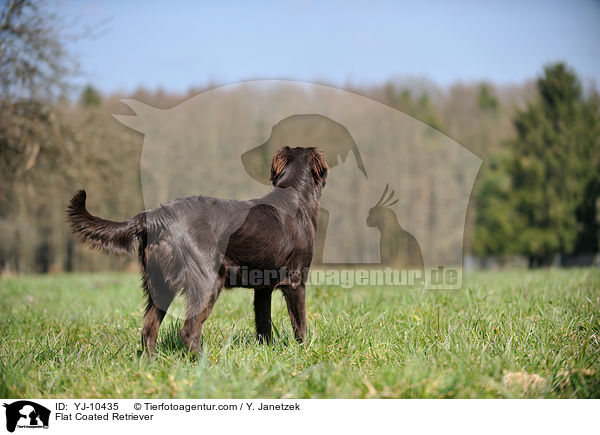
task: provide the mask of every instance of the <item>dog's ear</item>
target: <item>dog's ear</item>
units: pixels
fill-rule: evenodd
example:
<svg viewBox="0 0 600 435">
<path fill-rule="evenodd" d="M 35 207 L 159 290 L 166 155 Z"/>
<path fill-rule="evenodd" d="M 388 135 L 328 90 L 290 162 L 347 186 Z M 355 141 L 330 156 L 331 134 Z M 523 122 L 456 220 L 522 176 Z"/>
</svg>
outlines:
<svg viewBox="0 0 600 435">
<path fill-rule="evenodd" d="M 288 146 L 284 146 L 276 152 L 272 160 L 271 167 L 271 171 L 270 180 L 274 185 L 276 180 L 281 174 L 281 173 L 289 161 L 289 155 L 290 149 Z"/>
<path fill-rule="evenodd" d="M 328 166 L 325 158 L 323 154 L 316 148 L 308 148 L 308 155 L 312 173 L 315 181 L 317 185 L 321 184 L 327 176 Z"/>
</svg>

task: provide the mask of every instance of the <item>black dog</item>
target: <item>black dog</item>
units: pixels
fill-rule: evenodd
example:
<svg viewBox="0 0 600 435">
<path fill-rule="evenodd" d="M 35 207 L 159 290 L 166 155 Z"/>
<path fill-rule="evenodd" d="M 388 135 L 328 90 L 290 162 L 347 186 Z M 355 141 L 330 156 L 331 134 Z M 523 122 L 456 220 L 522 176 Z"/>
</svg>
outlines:
<svg viewBox="0 0 600 435">
<path fill-rule="evenodd" d="M 202 327 L 223 287 L 241 287 L 254 288 L 254 306 L 257 336 L 260 341 L 271 341 L 271 293 L 276 288 L 280 288 L 284 295 L 296 339 L 303 342 L 306 334 L 305 305 L 305 279 L 312 260 L 314 236 L 316 232 L 320 195 L 325 183 L 328 169 L 324 156 L 315 148 L 295 148 L 283 147 L 273 157 L 270 177 L 274 188 L 262 197 L 247 201 L 228 200 L 199 196 L 176 199 L 158 207 L 141 213 L 123 222 L 108 221 L 92 215 L 85 208 L 86 193 L 82 190 L 73 197 L 68 208 L 68 219 L 75 234 L 92 248 L 119 255 L 130 255 L 137 249 L 143 277 L 143 286 L 148 298 L 142 333 L 142 346 L 153 355 L 159 327 L 173 298 L 180 290 L 187 299 L 187 315 L 181 334 L 185 346 L 192 351 L 201 351 L 200 339 Z"/>
</svg>

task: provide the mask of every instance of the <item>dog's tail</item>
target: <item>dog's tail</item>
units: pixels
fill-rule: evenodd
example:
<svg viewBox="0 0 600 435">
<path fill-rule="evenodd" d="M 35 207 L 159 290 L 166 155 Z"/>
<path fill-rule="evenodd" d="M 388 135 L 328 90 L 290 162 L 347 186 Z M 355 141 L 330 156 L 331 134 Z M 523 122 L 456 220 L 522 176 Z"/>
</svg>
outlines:
<svg viewBox="0 0 600 435">
<path fill-rule="evenodd" d="M 73 196 L 67 209 L 68 221 L 70 223 L 72 232 L 77 235 L 80 240 L 90 246 L 91 248 L 98 249 L 106 253 L 117 255 L 130 255 L 135 252 L 138 239 L 143 231 L 143 214 L 132 217 L 123 222 L 116 222 L 107 220 L 94 216 L 88 212 L 85 205 L 87 196 L 85 190 L 80 190 Z"/>
</svg>

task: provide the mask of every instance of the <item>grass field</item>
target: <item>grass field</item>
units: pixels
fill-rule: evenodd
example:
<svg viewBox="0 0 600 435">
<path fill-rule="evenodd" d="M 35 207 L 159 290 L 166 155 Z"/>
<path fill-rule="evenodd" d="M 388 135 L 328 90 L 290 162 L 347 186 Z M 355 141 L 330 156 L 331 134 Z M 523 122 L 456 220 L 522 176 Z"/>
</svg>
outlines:
<svg viewBox="0 0 600 435">
<path fill-rule="evenodd" d="M 400 290 L 389 288 L 361 288 L 309 287 L 307 301 L 309 337 L 303 346 L 294 342 L 283 298 L 274 297 L 273 318 L 276 330 L 273 346 L 258 346 L 254 337 L 251 291 L 243 290 L 223 292 L 204 329 L 204 353 L 197 361 L 187 355 L 179 339 L 178 305 L 162 325 L 157 348 L 159 356 L 154 360 L 139 356 L 142 298 L 137 275 L 121 273 L 86 274 L 5 278 L 0 281 L 0 395 L 7 398 L 106 397 L 238 398 L 245 397 L 333 398 L 414 397 L 442 398 L 451 397 L 478 398 L 519 397 L 574 398 L 600 397 L 600 269 L 558 270 L 486 272 L 466 275 L 463 290 L 445 291 Z"/>
</svg>

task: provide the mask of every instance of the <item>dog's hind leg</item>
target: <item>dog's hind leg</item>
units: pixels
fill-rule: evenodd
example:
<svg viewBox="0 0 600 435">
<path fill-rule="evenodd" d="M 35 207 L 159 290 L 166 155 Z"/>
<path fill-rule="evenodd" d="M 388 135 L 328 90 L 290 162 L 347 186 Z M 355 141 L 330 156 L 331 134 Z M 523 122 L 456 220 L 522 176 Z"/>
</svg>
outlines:
<svg viewBox="0 0 600 435">
<path fill-rule="evenodd" d="M 271 302 L 271 298 L 273 289 L 268 287 L 264 288 L 256 288 L 254 292 L 254 306 L 256 329 L 257 337 L 259 342 L 263 342 L 270 343 L 272 338 Z"/>
<path fill-rule="evenodd" d="M 157 340 L 159 327 L 166 314 L 166 312 L 150 301 L 144 316 L 144 325 L 142 331 L 142 346 L 144 350 L 148 352 L 148 354 L 152 356 L 156 355 L 156 342 Z"/>
<path fill-rule="evenodd" d="M 224 283 L 224 275 L 218 277 L 211 291 L 206 291 L 196 288 L 186 288 L 187 305 L 188 303 L 186 319 L 183 327 L 181 331 L 181 338 L 186 348 L 192 352 L 202 352 L 201 339 L 202 328 L 204 323 L 210 314 Z"/>
<path fill-rule="evenodd" d="M 304 341 L 307 332 L 305 310 L 305 287 L 303 283 L 299 283 L 296 288 L 289 286 L 282 287 L 282 289 L 286 302 L 291 322 L 294 332 L 296 340 L 301 343 Z"/>
<path fill-rule="evenodd" d="M 159 328 L 175 295 L 168 287 L 161 275 L 155 272 L 150 275 L 146 275 L 144 281 L 144 286 L 147 296 L 147 303 L 144 318 L 144 324 L 141 337 L 143 350 L 153 357 L 156 353 L 156 344 Z"/>
<path fill-rule="evenodd" d="M 202 328 L 204 323 L 208 317 L 217 299 L 216 295 L 211 295 L 205 303 L 196 310 L 196 308 L 193 309 L 193 312 L 189 312 L 181 332 L 181 338 L 186 348 L 192 352 L 202 352 L 201 339 Z"/>
</svg>

